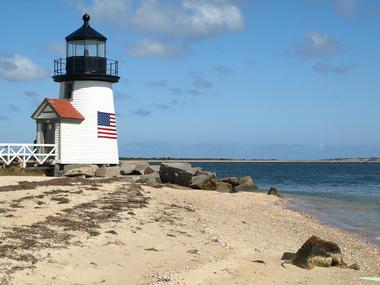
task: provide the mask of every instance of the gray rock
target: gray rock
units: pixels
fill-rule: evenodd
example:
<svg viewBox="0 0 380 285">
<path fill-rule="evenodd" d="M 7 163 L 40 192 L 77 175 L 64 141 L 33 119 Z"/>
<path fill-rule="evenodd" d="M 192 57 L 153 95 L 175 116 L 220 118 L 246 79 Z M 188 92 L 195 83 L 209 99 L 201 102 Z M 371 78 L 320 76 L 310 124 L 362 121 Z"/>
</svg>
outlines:
<svg viewBox="0 0 380 285">
<path fill-rule="evenodd" d="M 148 162 L 144 161 L 132 161 L 134 162 L 128 161 L 120 161 L 120 167 L 123 167 L 131 165 L 145 165 L 146 167 L 150 166 Z"/>
<path fill-rule="evenodd" d="M 280 198 L 283 198 L 281 194 L 279 192 L 275 187 L 271 187 L 267 194 L 270 195 L 276 196 Z"/>
<path fill-rule="evenodd" d="M 219 192 L 226 193 L 230 193 L 234 191 L 232 190 L 234 190 L 232 185 L 228 183 L 224 182 L 216 182 L 216 191 Z"/>
<path fill-rule="evenodd" d="M 150 165 L 150 168 L 154 170 L 155 172 L 159 172 L 160 168 L 160 165 Z"/>
<path fill-rule="evenodd" d="M 259 188 L 255 185 L 255 183 L 251 177 L 250 176 L 246 176 L 239 179 L 239 185 L 234 187 L 235 191 L 240 192 L 259 192 Z"/>
<path fill-rule="evenodd" d="M 147 167 L 143 170 L 144 174 L 152 174 L 157 172 L 155 169 L 150 166 Z"/>
<path fill-rule="evenodd" d="M 159 173 L 155 172 L 154 173 L 146 174 L 147 175 L 142 175 L 138 181 L 136 182 L 145 183 L 161 183 L 161 181 Z"/>
<path fill-rule="evenodd" d="M 215 180 L 207 175 L 200 175 L 192 177 L 190 187 L 194 189 L 207 190 L 216 190 L 217 188 L 217 184 Z"/>
<path fill-rule="evenodd" d="M 175 184 L 188 187 L 191 183 L 192 178 L 195 173 L 190 164 L 188 163 L 162 163 L 159 172 L 162 183 L 168 183 Z"/>
<path fill-rule="evenodd" d="M 155 172 L 149 165 L 149 163 L 143 162 L 134 163 L 122 162 L 120 167 L 121 171 L 120 171 L 122 175 L 141 175 L 153 173 Z"/>
<path fill-rule="evenodd" d="M 229 184 L 233 186 L 238 186 L 239 184 L 239 180 L 235 177 L 228 177 L 220 179 L 221 182 L 224 182 Z"/>
<path fill-rule="evenodd" d="M 215 180 L 216 176 L 216 173 L 211 172 L 200 169 L 197 169 L 195 173 L 195 176 L 206 175 L 210 177 L 210 178 L 214 178 Z"/>
<path fill-rule="evenodd" d="M 117 167 L 102 167 L 97 169 L 96 172 L 96 176 L 99 177 L 115 177 L 120 176 L 120 171 L 121 171 L 120 167 L 116 166 Z"/>
<path fill-rule="evenodd" d="M 161 185 L 165 185 L 163 186 L 167 187 L 179 190 L 192 190 L 192 188 L 178 185 L 176 184 L 175 184 L 166 183 Z"/>
<path fill-rule="evenodd" d="M 98 169 L 98 166 L 97 165 L 85 164 L 73 164 L 69 165 L 65 165 L 64 168 L 63 172 L 64 176 L 71 177 L 77 176 L 81 176 L 83 175 L 87 177 L 94 177 L 97 169 Z"/>
<path fill-rule="evenodd" d="M 165 163 L 165 164 L 178 169 L 189 172 L 190 173 L 194 176 L 196 172 L 196 171 L 200 169 L 199 167 L 193 168 L 191 164 L 189 163 Z"/>
</svg>

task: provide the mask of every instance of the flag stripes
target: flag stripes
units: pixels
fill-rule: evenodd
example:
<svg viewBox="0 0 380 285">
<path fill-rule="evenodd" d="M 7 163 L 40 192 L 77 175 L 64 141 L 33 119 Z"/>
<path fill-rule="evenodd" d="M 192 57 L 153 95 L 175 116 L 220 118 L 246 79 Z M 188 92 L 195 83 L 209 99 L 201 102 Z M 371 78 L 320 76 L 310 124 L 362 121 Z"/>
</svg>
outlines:
<svg viewBox="0 0 380 285">
<path fill-rule="evenodd" d="M 98 138 L 115 139 L 117 139 L 116 122 L 116 118 L 114 113 L 112 113 L 98 112 L 98 129 L 97 127 L 98 133 Z"/>
</svg>

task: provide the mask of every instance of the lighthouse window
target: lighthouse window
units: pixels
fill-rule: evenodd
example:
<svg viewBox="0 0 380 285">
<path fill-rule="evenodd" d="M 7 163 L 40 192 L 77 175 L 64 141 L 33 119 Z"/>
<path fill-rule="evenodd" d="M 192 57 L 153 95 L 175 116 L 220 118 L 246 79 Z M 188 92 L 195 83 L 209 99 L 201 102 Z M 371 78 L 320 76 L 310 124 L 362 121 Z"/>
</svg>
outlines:
<svg viewBox="0 0 380 285">
<path fill-rule="evenodd" d="M 67 57 L 70 57 L 75 56 L 75 44 L 73 42 L 69 42 L 68 44 L 67 42 Z"/>
<path fill-rule="evenodd" d="M 98 56 L 100 57 L 104 57 L 106 56 L 105 51 L 105 43 L 103 42 L 99 42 L 98 40 Z"/>
<path fill-rule="evenodd" d="M 84 41 L 78 41 L 76 42 L 75 43 L 75 56 L 84 56 L 85 54 L 85 45 Z"/>
<path fill-rule="evenodd" d="M 73 89 L 74 85 L 73 82 L 65 82 L 64 91 L 64 99 L 71 100 L 72 100 Z"/>
<path fill-rule="evenodd" d="M 76 40 L 78 41 L 73 41 L 67 42 L 66 49 L 66 57 L 82 56 L 103 57 L 107 56 L 106 55 L 106 47 L 105 42 L 96 40 Z"/>
<path fill-rule="evenodd" d="M 97 42 L 95 41 L 85 41 L 85 48 L 88 52 L 87 56 L 97 56 Z"/>
</svg>

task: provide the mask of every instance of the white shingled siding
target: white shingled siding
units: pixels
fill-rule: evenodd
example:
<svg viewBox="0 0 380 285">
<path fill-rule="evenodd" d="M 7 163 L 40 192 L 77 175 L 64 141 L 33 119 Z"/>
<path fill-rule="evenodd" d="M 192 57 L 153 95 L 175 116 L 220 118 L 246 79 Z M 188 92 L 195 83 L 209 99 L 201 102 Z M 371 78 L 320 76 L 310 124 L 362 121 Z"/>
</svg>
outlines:
<svg viewBox="0 0 380 285">
<path fill-rule="evenodd" d="M 56 163 L 60 163 L 60 132 L 60 123 L 58 122 L 56 123 L 55 124 L 55 137 L 56 151 L 57 157 L 56 159 Z"/>
<path fill-rule="evenodd" d="M 41 123 L 39 122 L 37 122 L 37 127 L 36 136 L 37 144 L 41 144 L 43 143 L 42 139 L 43 135 L 42 137 Z"/>
<path fill-rule="evenodd" d="M 117 143 L 117 139 L 105 139 L 97 137 L 97 112 L 115 113 L 112 87 L 112 83 L 96 81 L 75 81 L 74 86 L 72 105 L 85 117 L 85 121 L 79 122 L 67 121 L 63 120 L 60 124 L 60 164 L 90 163 L 95 164 L 118 164 L 119 160 Z M 64 83 L 61 84 L 60 98 L 63 94 L 62 89 Z"/>
</svg>

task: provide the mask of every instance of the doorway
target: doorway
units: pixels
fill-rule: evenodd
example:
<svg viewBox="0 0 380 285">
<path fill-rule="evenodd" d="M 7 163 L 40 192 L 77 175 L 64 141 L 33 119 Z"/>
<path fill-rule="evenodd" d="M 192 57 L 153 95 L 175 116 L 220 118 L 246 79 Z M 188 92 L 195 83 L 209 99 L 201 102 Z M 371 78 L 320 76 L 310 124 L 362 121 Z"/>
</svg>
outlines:
<svg viewBox="0 0 380 285">
<path fill-rule="evenodd" d="M 53 123 L 43 123 L 41 124 L 41 128 L 43 144 L 55 144 L 55 124 Z"/>
</svg>

